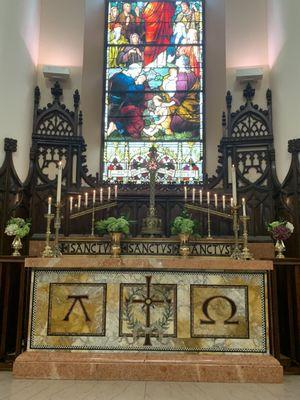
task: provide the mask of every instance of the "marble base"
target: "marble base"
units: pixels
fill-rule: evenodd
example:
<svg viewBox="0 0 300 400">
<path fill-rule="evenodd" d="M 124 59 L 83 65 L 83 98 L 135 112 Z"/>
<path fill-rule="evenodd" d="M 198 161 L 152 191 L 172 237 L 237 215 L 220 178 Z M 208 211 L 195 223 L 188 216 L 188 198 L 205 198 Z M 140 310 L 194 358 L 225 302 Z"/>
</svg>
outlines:
<svg viewBox="0 0 300 400">
<path fill-rule="evenodd" d="M 87 380 L 116 380 L 149 381 L 216 382 L 261 383 L 283 383 L 283 369 L 276 359 L 268 355 L 242 355 L 174 354 L 164 354 L 158 353 L 154 354 L 136 353 L 86 353 L 54 352 L 45 351 L 41 352 L 25 352 L 16 359 L 13 369 L 14 378 L 27 379 L 64 379 Z"/>
</svg>

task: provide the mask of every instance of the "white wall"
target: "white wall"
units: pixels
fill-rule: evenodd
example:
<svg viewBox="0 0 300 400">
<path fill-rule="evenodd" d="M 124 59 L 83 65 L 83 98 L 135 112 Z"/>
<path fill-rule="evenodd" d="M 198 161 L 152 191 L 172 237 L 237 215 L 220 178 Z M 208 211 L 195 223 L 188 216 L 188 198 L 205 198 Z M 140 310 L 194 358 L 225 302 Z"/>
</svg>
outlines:
<svg viewBox="0 0 300 400">
<path fill-rule="evenodd" d="M 278 176 L 281 181 L 285 178 L 287 172 L 290 165 L 290 156 L 287 152 L 287 145 L 288 140 L 300 137 L 300 103 L 299 99 L 300 87 L 300 81 L 299 77 L 300 69 L 300 26 L 299 22 L 300 10 L 300 0 L 268 0 L 269 28 L 269 62 L 271 70 L 271 84 L 273 92 L 273 117 L 277 170 Z"/>
<path fill-rule="evenodd" d="M 255 85 L 256 91 L 255 102 L 260 105 L 264 106 L 266 102 L 265 94 L 270 85 L 269 78 L 268 53 L 268 38 L 267 15 L 267 0 L 226 0 L 226 49 L 227 89 L 232 91 L 233 97 L 233 111 L 237 108 L 244 102 L 243 95 L 244 86 L 236 82 L 235 76 L 235 72 L 237 68 L 260 66 L 264 68 L 264 79 Z"/>
<path fill-rule="evenodd" d="M 0 166 L 4 160 L 3 141 L 4 137 L 10 137 L 18 140 L 18 151 L 14 156 L 14 164 L 21 180 L 25 179 L 28 171 L 29 153 L 31 141 L 33 102 L 33 90 L 36 84 L 36 69 L 38 54 L 40 0 L 28 0 L 24 1 L 16 0 L 1 0 L 0 5 L 0 86 L 1 90 L 0 97 Z"/>
</svg>

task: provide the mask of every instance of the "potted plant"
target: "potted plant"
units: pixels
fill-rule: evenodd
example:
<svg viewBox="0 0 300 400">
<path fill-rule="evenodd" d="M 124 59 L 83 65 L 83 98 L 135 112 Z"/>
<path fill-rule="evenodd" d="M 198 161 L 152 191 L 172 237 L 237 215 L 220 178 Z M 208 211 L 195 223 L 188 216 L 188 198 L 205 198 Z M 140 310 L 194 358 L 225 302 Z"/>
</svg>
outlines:
<svg viewBox="0 0 300 400">
<path fill-rule="evenodd" d="M 111 238 L 111 247 L 112 255 L 116 257 L 121 254 L 121 250 L 120 243 L 122 234 L 126 236 L 130 233 L 129 225 L 129 221 L 123 216 L 119 218 L 111 217 L 104 220 L 96 221 L 95 226 L 96 231 L 101 237 L 105 234 L 109 234 Z"/>
<path fill-rule="evenodd" d="M 179 251 L 181 255 L 186 256 L 188 256 L 190 251 L 188 244 L 189 238 L 194 232 L 195 228 L 195 222 L 190 218 L 186 215 L 182 215 L 184 216 L 180 216 L 176 217 L 172 224 L 171 230 L 172 234 L 177 235 L 179 236 L 180 242 L 180 247 Z"/>
<path fill-rule="evenodd" d="M 23 245 L 22 244 L 21 239 L 29 234 L 30 230 L 31 223 L 28 221 L 26 221 L 22 218 L 16 218 L 12 217 L 7 223 L 5 230 L 5 234 L 9 236 L 14 236 L 14 238 L 12 244 L 14 251 L 12 255 L 15 256 L 19 256 L 21 255 L 19 250 L 22 249 Z"/>
<path fill-rule="evenodd" d="M 285 258 L 284 254 L 283 253 L 286 249 L 284 242 L 285 241 L 290 237 L 294 230 L 294 227 L 292 223 L 285 221 L 274 221 L 270 223 L 269 223 L 267 227 L 271 235 L 276 242 L 275 247 L 275 252 L 277 253 L 276 258 Z"/>
</svg>

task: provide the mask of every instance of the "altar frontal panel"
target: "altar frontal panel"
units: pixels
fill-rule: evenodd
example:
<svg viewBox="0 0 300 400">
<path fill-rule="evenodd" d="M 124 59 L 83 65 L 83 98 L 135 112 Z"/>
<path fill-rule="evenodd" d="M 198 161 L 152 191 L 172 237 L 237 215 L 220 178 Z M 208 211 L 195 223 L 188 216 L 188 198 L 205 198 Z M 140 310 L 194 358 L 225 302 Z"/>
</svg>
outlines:
<svg viewBox="0 0 300 400">
<path fill-rule="evenodd" d="M 262 272 L 213 272 L 133 270 L 129 271 L 111 270 L 33 270 L 31 322 L 28 349 L 34 350 L 47 349 L 60 350 L 122 351 L 211 352 L 268 353 L 268 334 L 265 280 L 267 276 Z"/>
</svg>

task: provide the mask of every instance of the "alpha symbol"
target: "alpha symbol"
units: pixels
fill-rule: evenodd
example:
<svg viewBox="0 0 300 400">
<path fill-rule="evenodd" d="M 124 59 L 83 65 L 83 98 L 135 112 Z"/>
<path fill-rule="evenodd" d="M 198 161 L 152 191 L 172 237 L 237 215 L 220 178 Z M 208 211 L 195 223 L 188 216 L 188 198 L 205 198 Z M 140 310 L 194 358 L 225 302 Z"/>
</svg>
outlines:
<svg viewBox="0 0 300 400">
<path fill-rule="evenodd" d="M 89 296 L 85 295 L 72 295 L 74 296 L 69 295 L 68 298 L 68 299 L 72 299 L 74 300 L 69 310 L 63 320 L 64 321 L 69 321 L 69 318 L 77 302 L 79 302 L 80 305 L 84 314 L 86 322 L 87 321 L 91 321 L 82 300 L 85 299 L 89 300 Z"/>
</svg>

